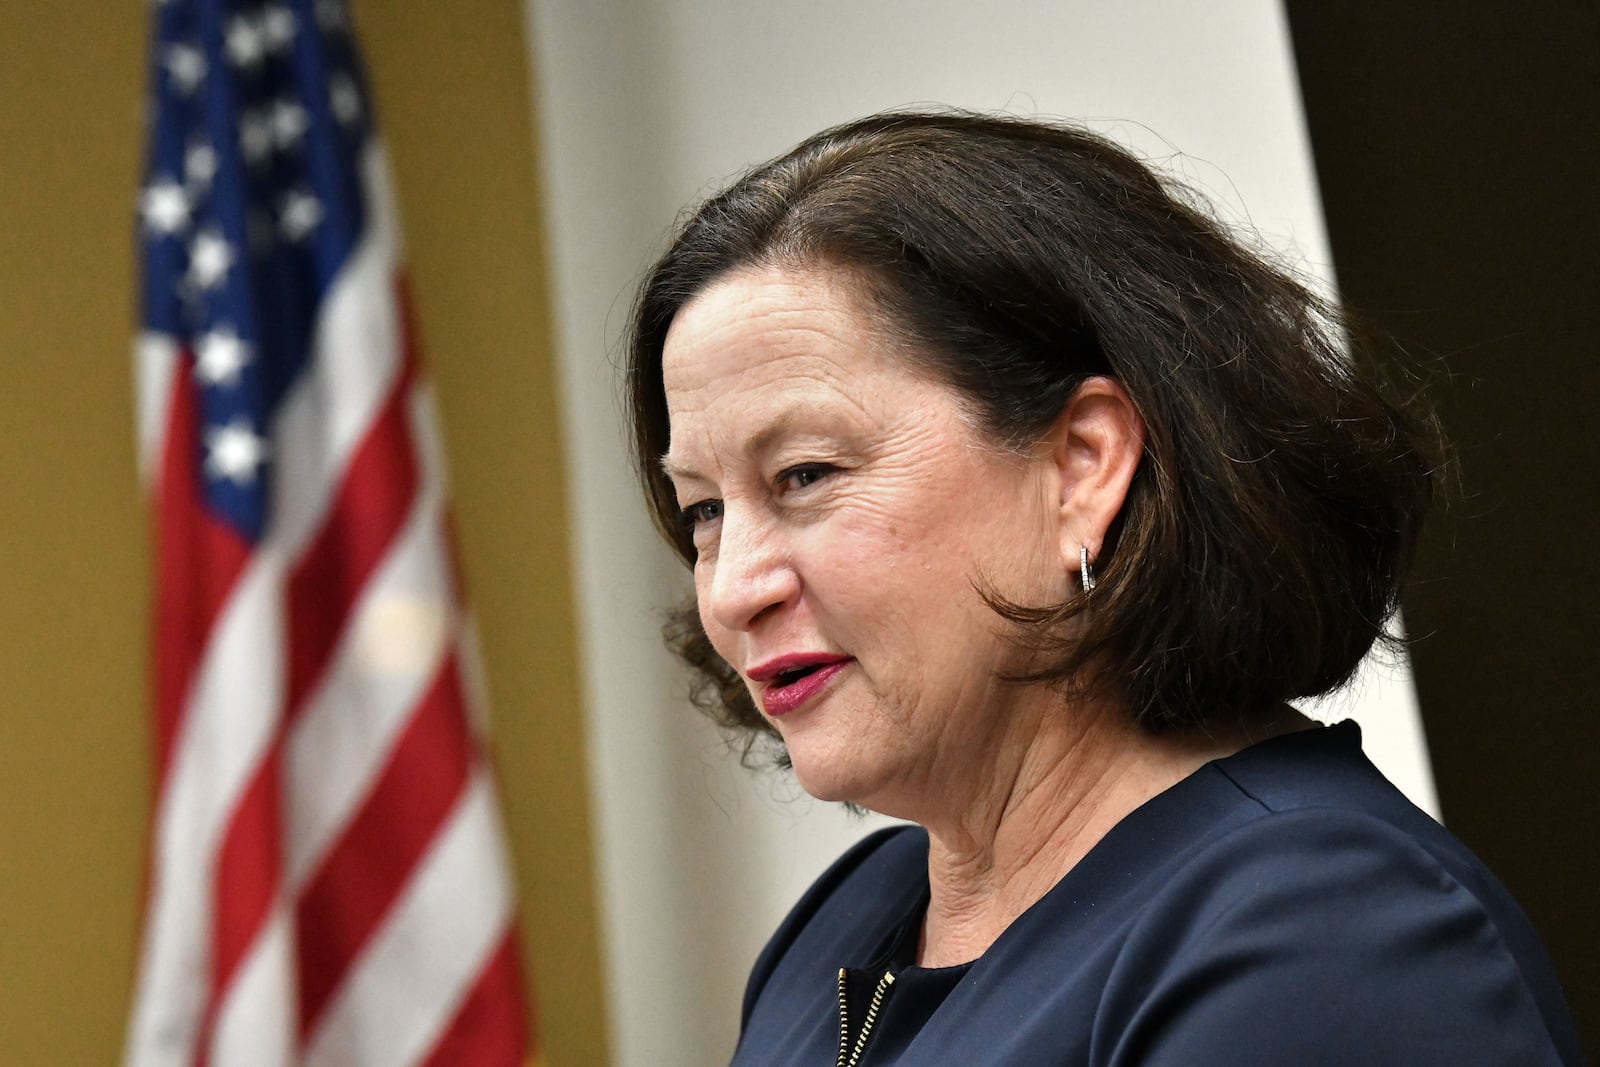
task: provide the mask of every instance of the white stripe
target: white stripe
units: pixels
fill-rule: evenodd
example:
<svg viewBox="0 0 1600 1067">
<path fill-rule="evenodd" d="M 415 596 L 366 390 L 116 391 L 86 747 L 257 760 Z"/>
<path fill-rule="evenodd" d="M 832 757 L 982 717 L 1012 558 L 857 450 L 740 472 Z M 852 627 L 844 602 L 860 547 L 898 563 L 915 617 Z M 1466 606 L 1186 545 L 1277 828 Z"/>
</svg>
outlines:
<svg viewBox="0 0 1600 1067">
<path fill-rule="evenodd" d="M 368 228 L 324 302 L 308 374 L 293 387 L 273 428 L 276 462 L 272 522 L 211 637 L 175 746 L 170 779 L 157 804 L 150 894 L 126 1062 L 132 1067 L 153 1067 L 192 1059 L 209 979 L 213 873 L 220 836 L 243 788 L 264 755 L 281 711 L 283 698 L 282 595 L 286 560 L 301 550 L 317 528 L 351 454 L 391 388 L 400 368 L 400 320 L 394 295 L 398 232 L 383 153 L 374 146 L 362 158 L 362 174 L 368 197 Z M 146 424 L 166 411 L 141 395 L 141 446 L 149 450 L 166 429 Z M 152 345 L 152 367 L 140 369 L 144 390 L 160 385 L 162 377 Z"/>
<path fill-rule="evenodd" d="M 302 717 L 294 725 L 287 744 L 288 882 L 296 893 L 371 788 L 398 737 L 441 666 L 455 627 L 453 593 L 443 536 L 438 461 L 423 451 L 419 474 L 419 492 L 406 526 L 364 589 L 329 666 L 327 676 L 310 697 Z"/>
<path fill-rule="evenodd" d="M 403 348 L 402 323 L 394 290 L 399 252 L 398 228 L 386 161 L 380 148 L 369 147 L 361 163 L 368 214 L 367 231 L 327 293 L 313 337 L 312 358 L 273 432 L 277 453 L 274 528 L 288 555 L 297 555 L 321 525 L 352 455 L 369 429 L 400 371 Z"/>
<path fill-rule="evenodd" d="M 380 926 L 311 1039 L 304 1067 L 335 1067 L 363 1062 L 398 1067 L 415 1064 L 431 1050 L 506 932 L 512 911 L 509 875 L 501 849 L 501 831 L 488 774 L 480 767 L 473 775 L 463 797 L 386 921 Z"/>
<path fill-rule="evenodd" d="M 210 1064 L 214 1067 L 292 1067 L 297 1033 L 297 977 L 291 925 L 281 901 L 273 910 L 266 925 L 244 961 L 221 1006 L 211 1044 Z"/>
<path fill-rule="evenodd" d="M 461 603 L 462 591 L 455 590 L 458 630 L 456 652 L 470 728 L 475 739 L 482 743 L 486 742 L 488 734 L 488 686 L 475 618 Z M 437 473 L 437 488 L 442 502 L 446 495 L 445 466 L 432 387 L 420 381 L 414 393 L 411 412 L 412 426 L 419 454 L 426 468 Z M 441 558 L 448 567 L 455 545 L 445 543 Z"/>
<path fill-rule="evenodd" d="M 165 791 L 158 802 L 150 902 L 127 1064 L 154 1067 L 190 1058 L 205 1000 L 210 971 L 211 891 L 217 850 L 230 813 L 270 745 L 282 704 L 282 562 L 274 552 L 259 552 L 246 569 L 219 620 L 196 683 Z"/>
<path fill-rule="evenodd" d="M 141 479 L 147 490 L 153 487 L 158 476 L 167 430 L 174 380 L 179 362 L 178 344 L 171 335 L 146 330 L 136 340 L 134 357 L 136 382 L 138 451 Z"/>
</svg>

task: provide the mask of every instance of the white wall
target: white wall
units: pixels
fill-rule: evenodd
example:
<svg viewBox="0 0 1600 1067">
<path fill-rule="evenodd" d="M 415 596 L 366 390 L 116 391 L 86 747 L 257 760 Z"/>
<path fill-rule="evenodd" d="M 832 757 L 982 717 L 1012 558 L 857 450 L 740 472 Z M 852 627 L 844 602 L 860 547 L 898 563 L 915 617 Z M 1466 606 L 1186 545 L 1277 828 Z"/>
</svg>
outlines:
<svg viewBox="0 0 1600 1067">
<path fill-rule="evenodd" d="M 684 704 L 682 680 L 659 647 L 659 611 L 689 587 L 651 531 L 629 473 L 615 364 L 633 287 L 684 205 L 826 125 L 892 106 L 933 103 L 1084 119 L 1179 174 L 1326 280 L 1329 260 L 1283 15 L 1273 0 L 1126 2 L 991 0 L 823 0 L 785 4 L 732 0 L 528 0 L 528 28 L 542 152 L 569 463 L 603 918 L 615 1060 L 622 1065 L 694 1065 L 724 1061 L 732 1048 L 744 975 L 765 937 L 812 875 L 868 826 L 800 796 L 791 779 L 746 774 Z M 1410 684 L 1403 672 L 1379 671 L 1331 711 L 1361 718 L 1375 759 L 1423 806 L 1436 810 Z"/>
</svg>

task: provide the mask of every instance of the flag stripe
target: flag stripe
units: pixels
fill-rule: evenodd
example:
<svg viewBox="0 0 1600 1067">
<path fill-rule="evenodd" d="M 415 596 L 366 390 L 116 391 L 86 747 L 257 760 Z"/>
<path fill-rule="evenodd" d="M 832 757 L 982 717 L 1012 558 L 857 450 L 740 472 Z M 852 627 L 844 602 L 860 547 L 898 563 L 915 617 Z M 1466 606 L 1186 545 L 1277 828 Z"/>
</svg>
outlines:
<svg viewBox="0 0 1600 1067">
<path fill-rule="evenodd" d="M 217 1016 L 242 961 L 256 941 L 278 894 L 280 874 L 279 842 L 281 838 L 280 786 L 281 748 L 275 737 L 235 810 L 220 845 L 214 884 L 211 988 L 199 1040 L 201 1049 L 209 1048 Z"/>
<path fill-rule="evenodd" d="M 153 492 L 159 478 L 168 435 L 169 419 L 180 362 L 191 360 L 192 354 L 180 355 L 180 347 L 170 335 L 148 330 L 140 333 L 135 345 L 135 373 L 136 379 L 138 450 L 141 480 L 146 490 Z"/>
<path fill-rule="evenodd" d="M 421 1067 L 456 1067 L 467 1064 L 477 1067 L 524 1067 L 521 1044 L 507 1037 L 524 1029 L 514 929 L 508 931 L 449 1026 Z M 506 1018 L 516 1020 L 517 1026 L 500 1025 Z M 538 1042 L 530 1037 L 531 1045 Z"/>
<path fill-rule="evenodd" d="M 445 662 L 435 683 L 404 732 L 376 786 L 298 899 L 299 958 L 302 976 L 302 1030 L 309 1032 L 319 1020 L 330 996 L 402 890 L 412 871 L 465 789 L 473 759 L 463 713 L 459 675 L 453 657 Z M 392 817 L 396 811 L 405 813 L 403 820 Z"/>
<path fill-rule="evenodd" d="M 441 554 L 445 546 L 439 534 L 439 477 L 425 461 L 422 483 L 408 524 L 368 585 L 322 681 L 310 695 L 288 738 L 290 835 L 287 844 L 288 878 L 293 887 L 300 887 L 367 792 L 409 716 L 436 677 L 458 619 Z"/>
<path fill-rule="evenodd" d="M 422 1059 L 448 1027 L 476 974 L 491 959 L 511 920 L 507 877 L 487 877 L 482 860 L 491 855 L 500 861 L 500 827 L 492 806 L 487 778 L 479 767 L 447 823 L 328 1008 L 304 1055 L 305 1067 L 334 1067 L 348 1063 L 413 1064 Z"/>
<path fill-rule="evenodd" d="M 288 714 L 291 725 L 300 713 L 308 690 L 320 677 L 352 607 L 409 512 L 419 478 L 407 424 L 407 404 L 410 388 L 409 370 L 403 368 L 370 431 L 352 457 L 328 518 L 292 571 L 288 587 L 289 644 Z"/>
<path fill-rule="evenodd" d="M 272 436 L 277 444 L 273 535 L 289 556 L 297 558 L 324 523 L 344 471 L 393 389 L 407 351 L 395 298 L 399 244 L 386 157 L 379 146 L 369 144 L 361 159 L 361 180 L 368 197 L 368 228 L 327 292 L 312 336 L 312 361 L 282 407 Z"/>
<path fill-rule="evenodd" d="M 203 505 L 195 472 L 194 443 L 198 436 L 198 411 L 185 372 L 193 360 L 184 352 L 176 357 L 177 370 L 167 378 L 172 392 L 167 405 L 170 423 L 165 439 L 156 506 L 157 571 L 155 693 L 158 794 L 165 789 L 188 698 L 207 641 L 228 596 L 249 560 L 249 547 L 227 524 L 216 521 Z"/>
<path fill-rule="evenodd" d="M 211 881 L 224 824 L 273 739 L 281 702 L 281 613 L 278 606 L 284 568 L 276 554 L 257 550 L 243 571 L 216 623 L 175 741 L 170 771 L 158 804 L 147 930 L 128 1059 L 131 1064 L 167 1065 L 190 1060 L 198 1035 L 210 983 Z M 251 685 L 239 686 L 238 678 L 254 679 Z"/>
<path fill-rule="evenodd" d="M 221 1003 L 209 1040 L 199 1049 L 204 1061 L 222 1067 L 245 1065 L 252 1067 L 293 1067 L 295 1050 L 293 1041 L 295 1000 L 292 949 L 285 912 L 281 904 L 273 909 L 272 915 L 239 968 L 228 997 Z"/>
</svg>

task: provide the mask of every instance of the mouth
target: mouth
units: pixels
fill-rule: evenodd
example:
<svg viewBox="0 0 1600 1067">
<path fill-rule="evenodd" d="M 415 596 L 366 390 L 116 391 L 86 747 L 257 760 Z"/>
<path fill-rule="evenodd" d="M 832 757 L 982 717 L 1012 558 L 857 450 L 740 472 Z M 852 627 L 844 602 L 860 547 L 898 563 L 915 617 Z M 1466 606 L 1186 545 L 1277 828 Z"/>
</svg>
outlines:
<svg viewBox="0 0 1600 1067">
<path fill-rule="evenodd" d="M 848 657 L 833 655 L 802 654 L 778 658 L 750 669 L 746 675 L 759 685 L 759 699 L 767 715 L 775 717 L 792 712 L 821 692 L 852 660 Z"/>
<path fill-rule="evenodd" d="M 781 688 L 791 685 L 821 669 L 824 664 L 817 664 L 807 666 L 785 669 L 780 671 L 773 678 L 770 684 L 774 688 Z"/>
</svg>

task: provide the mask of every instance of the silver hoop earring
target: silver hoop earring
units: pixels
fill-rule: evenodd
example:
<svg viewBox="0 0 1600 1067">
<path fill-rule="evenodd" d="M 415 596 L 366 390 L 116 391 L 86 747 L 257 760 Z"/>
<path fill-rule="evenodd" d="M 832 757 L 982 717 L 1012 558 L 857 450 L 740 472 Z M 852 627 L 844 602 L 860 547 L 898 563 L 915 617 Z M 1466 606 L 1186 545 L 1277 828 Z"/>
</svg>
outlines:
<svg viewBox="0 0 1600 1067">
<path fill-rule="evenodd" d="M 1083 593 L 1088 594 L 1094 590 L 1096 583 L 1089 560 L 1089 554 L 1086 546 L 1080 546 L 1080 574 Z"/>
</svg>

